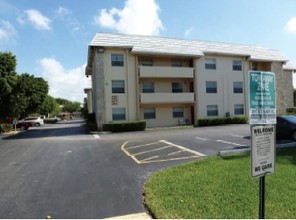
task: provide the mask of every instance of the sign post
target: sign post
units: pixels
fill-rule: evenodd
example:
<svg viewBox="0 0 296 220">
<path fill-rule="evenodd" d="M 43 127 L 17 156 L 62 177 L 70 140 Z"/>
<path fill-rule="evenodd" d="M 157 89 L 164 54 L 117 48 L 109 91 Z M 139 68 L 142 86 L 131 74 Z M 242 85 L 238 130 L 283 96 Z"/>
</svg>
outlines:
<svg viewBox="0 0 296 220">
<path fill-rule="evenodd" d="M 257 71 L 249 71 L 249 122 L 251 126 L 251 174 L 253 178 L 260 177 L 259 188 L 259 219 L 265 219 L 265 175 L 269 173 L 273 173 L 275 168 L 275 135 L 276 113 L 276 96 L 275 77 L 274 73 Z"/>
</svg>

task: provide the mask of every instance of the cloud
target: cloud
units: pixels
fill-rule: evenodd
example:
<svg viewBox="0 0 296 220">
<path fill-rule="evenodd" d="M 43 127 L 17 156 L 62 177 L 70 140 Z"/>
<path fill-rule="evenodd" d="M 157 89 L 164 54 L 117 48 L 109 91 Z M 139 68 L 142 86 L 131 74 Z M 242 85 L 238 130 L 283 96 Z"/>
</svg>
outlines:
<svg viewBox="0 0 296 220">
<path fill-rule="evenodd" d="M 66 8 L 59 6 L 55 11 L 54 9 L 54 13 L 59 17 L 62 18 L 67 17 L 67 16 L 72 14 L 72 11 Z"/>
<path fill-rule="evenodd" d="M 191 27 L 187 29 L 184 34 L 184 38 L 185 38 L 189 37 L 194 30 L 194 27 Z"/>
<path fill-rule="evenodd" d="M 82 103 L 85 96 L 84 92 L 84 88 L 88 88 L 92 86 L 89 78 L 86 78 L 85 74 L 85 70 L 86 64 L 85 64 L 80 67 L 75 68 L 70 70 L 65 70 L 61 63 L 54 58 L 43 58 L 38 61 L 38 70 L 43 78 L 48 81 L 49 87 L 49 94 L 56 98 L 60 97 L 72 101 L 77 101 Z"/>
<path fill-rule="evenodd" d="M 17 32 L 13 25 L 8 21 L 0 19 L 0 44 L 2 43 L 6 43 L 10 41 L 15 39 L 17 36 Z"/>
<path fill-rule="evenodd" d="M 284 29 L 289 33 L 296 33 L 296 17 L 292 17 L 288 22 L 285 27 Z"/>
<path fill-rule="evenodd" d="M 157 3 L 153 0 L 126 0 L 125 4 L 123 9 L 113 8 L 109 10 L 103 8 L 98 15 L 94 17 L 94 23 L 103 27 L 116 30 L 117 32 L 125 34 L 130 34 L 153 35 L 159 35 L 160 31 L 164 29 L 162 22 L 159 16 L 160 9 Z"/>
<path fill-rule="evenodd" d="M 72 16 L 73 12 L 69 9 L 59 6 L 58 8 L 54 10 L 55 18 L 65 23 L 67 27 L 71 29 L 73 31 L 78 31 L 82 29 L 83 29 L 83 27 L 77 19 Z"/>
<path fill-rule="evenodd" d="M 50 27 L 51 20 L 42 14 L 42 13 L 35 9 L 30 9 L 25 11 L 26 16 L 25 20 L 23 17 L 19 17 L 18 20 L 21 24 L 23 24 L 27 21 L 33 25 L 36 29 L 41 30 L 51 30 L 51 25 Z"/>
</svg>

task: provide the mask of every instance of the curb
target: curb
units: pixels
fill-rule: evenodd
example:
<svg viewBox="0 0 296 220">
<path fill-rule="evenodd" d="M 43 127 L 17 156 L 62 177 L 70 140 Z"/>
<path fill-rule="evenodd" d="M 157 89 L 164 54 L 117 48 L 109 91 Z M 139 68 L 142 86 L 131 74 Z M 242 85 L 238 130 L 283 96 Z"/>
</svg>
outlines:
<svg viewBox="0 0 296 220">
<path fill-rule="evenodd" d="M 224 157 L 226 156 L 230 156 L 246 154 L 250 152 L 250 147 L 247 147 L 243 149 L 238 149 L 226 150 L 220 151 L 218 152 L 218 156 Z M 296 142 L 292 142 L 290 143 L 278 144 L 277 143 L 276 148 L 278 148 L 295 147 L 296 146 Z"/>
</svg>

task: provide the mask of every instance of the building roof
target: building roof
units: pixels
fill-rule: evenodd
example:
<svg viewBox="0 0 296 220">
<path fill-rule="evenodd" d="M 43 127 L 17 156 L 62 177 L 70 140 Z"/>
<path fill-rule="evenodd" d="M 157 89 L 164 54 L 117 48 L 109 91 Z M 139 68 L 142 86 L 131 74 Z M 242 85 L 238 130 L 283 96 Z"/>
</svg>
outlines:
<svg viewBox="0 0 296 220">
<path fill-rule="evenodd" d="M 258 46 L 244 45 L 227 43 L 213 42 L 190 40 L 168 38 L 151 36 L 135 35 L 110 34 L 106 33 L 97 33 L 91 42 L 89 46 L 110 47 L 117 47 L 130 49 L 132 53 L 139 54 L 156 54 L 198 57 L 204 56 L 207 54 L 218 54 L 240 56 L 248 57 L 249 60 L 268 61 L 275 61 L 286 62 L 289 60 L 278 51 L 266 48 L 267 47 Z"/>
<path fill-rule="evenodd" d="M 295 64 L 289 61 L 288 63 L 287 61 L 287 63 L 283 65 L 283 69 L 286 70 L 291 70 L 295 72 L 296 70 L 296 66 L 294 65 Z"/>
</svg>

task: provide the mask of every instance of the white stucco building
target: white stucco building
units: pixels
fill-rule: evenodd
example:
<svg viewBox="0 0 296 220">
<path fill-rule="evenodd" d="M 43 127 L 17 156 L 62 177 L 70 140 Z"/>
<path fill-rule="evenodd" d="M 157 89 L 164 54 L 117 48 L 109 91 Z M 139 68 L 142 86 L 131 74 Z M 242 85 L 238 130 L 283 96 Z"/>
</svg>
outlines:
<svg viewBox="0 0 296 220">
<path fill-rule="evenodd" d="M 184 121 L 188 123 L 196 123 L 198 118 L 205 118 L 248 115 L 248 71 L 255 70 L 274 72 L 276 76 L 277 92 L 277 106 L 278 112 L 285 112 L 286 108 L 293 107 L 293 95 L 292 74 L 295 69 L 294 65 L 285 65 L 289 61 L 280 52 L 259 46 L 242 45 L 225 43 L 186 40 L 147 36 L 126 35 L 97 33 L 88 47 L 87 65 L 85 75 L 92 78 L 92 89 L 86 89 L 90 112 L 95 112 L 98 125 L 107 122 L 146 120 L 148 127 L 177 125 Z"/>
</svg>

